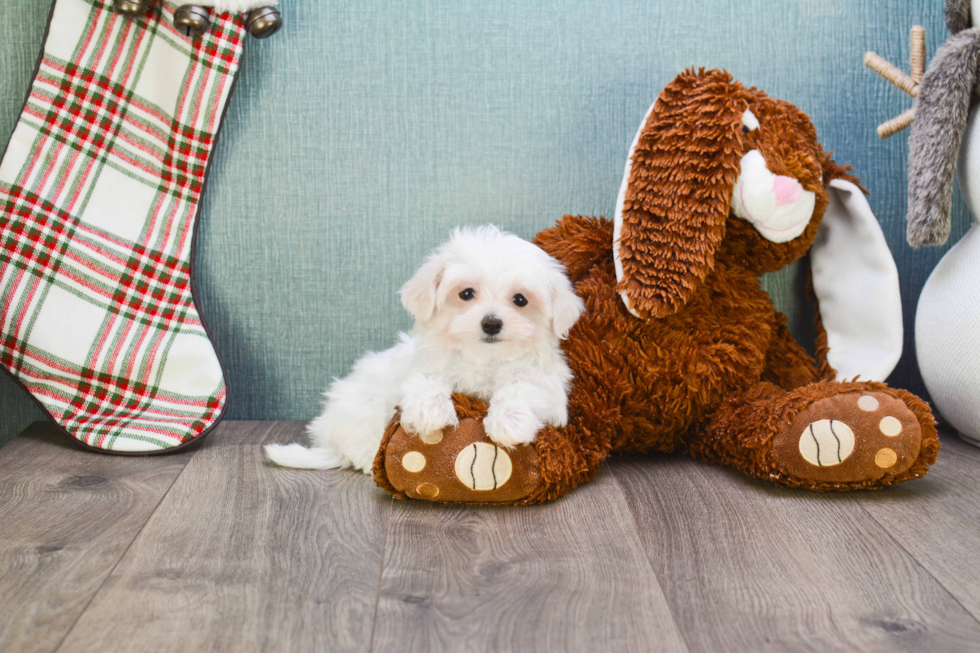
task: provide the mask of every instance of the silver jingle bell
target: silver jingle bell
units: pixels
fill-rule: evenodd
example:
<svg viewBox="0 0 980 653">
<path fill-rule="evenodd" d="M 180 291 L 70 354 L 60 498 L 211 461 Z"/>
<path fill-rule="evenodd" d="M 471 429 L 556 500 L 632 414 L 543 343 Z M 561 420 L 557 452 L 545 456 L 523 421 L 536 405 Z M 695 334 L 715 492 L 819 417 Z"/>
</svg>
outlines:
<svg viewBox="0 0 980 653">
<path fill-rule="evenodd" d="M 113 0 L 113 12 L 130 17 L 138 17 L 144 15 L 148 10 L 150 0 Z"/>
<path fill-rule="evenodd" d="M 206 32 L 210 26 L 210 17 L 208 11 L 199 5 L 187 4 L 177 8 L 173 16 L 173 25 L 180 33 L 188 37 L 194 38 L 202 36 Z"/>
<path fill-rule="evenodd" d="M 270 37 L 281 29 L 283 23 L 280 11 L 275 7 L 263 7 L 249 12 L 246 18 L 246 22 L 249 33 L 254 37 L 258 39 L 264 39 Z"/>
</svg>

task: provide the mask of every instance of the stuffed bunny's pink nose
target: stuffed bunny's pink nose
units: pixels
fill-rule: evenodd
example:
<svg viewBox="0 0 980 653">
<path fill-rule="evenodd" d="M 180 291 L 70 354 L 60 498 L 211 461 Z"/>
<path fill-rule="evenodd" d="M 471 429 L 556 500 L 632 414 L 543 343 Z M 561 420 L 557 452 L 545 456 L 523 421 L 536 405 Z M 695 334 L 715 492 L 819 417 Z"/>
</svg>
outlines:
<svg viewBox="0 0 980 653">
<path fill-rule="evenodd" d="M 800 183 L 796 179 L 786 176 L 776 176 L 773 187 L 777 206 L 781 206 L 794 203 L 800 200 L 803 194 L 803 189 Z"/>
</svg>

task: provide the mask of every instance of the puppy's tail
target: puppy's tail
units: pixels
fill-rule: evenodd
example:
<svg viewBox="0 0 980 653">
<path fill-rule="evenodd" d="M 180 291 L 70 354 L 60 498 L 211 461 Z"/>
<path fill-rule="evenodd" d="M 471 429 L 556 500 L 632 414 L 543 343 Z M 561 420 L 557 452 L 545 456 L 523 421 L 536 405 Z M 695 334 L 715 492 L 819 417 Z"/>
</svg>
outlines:
<svg viewBox="0 0 980 653">
<path fill-rule="evenodd" d="M 283 445 L 271 444 L 264 447 L 267 457 L 276 464 L 285 467 L 305 469 L 330 469 L 344 467 L 346 462 L 343 456 L 331 449 L 323 448 L 308 448 L 300 444 L 293 444 Z"/>
</svg>

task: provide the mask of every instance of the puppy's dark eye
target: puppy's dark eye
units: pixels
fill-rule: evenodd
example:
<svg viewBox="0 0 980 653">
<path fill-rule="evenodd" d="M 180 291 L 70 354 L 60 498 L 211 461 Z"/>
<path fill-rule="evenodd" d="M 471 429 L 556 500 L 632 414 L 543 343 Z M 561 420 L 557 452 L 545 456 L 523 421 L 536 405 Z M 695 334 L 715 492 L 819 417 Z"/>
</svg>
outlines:
<svg viewBox="0 0 980 653">
<path fill-rule="evenodd" d="M 464 301 L 468 301 L 472 300 L 475 296 L 475 290 L 471 288 L 467 288 L 459 293 L 459 297 Z"/>
<path fill-rule="evenodd" d="M 513 303 L 519 307 L 523 307 L 527 305 L 528 301 L 522 294 L 516 294 L 513 298 Z"/>
<path fill-rule="evenodd" d="M 744 125 L 743 124 L 742 129 L 743 134 L 748 134 L 750 131 L 749 127 L 748 127 Z"/>
</svg>

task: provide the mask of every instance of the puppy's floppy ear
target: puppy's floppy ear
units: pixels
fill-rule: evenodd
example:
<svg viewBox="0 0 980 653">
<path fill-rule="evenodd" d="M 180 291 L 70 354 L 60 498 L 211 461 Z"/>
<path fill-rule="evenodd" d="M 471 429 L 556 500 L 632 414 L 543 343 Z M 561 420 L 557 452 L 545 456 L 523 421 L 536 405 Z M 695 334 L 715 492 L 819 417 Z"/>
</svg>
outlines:
<svg viewBox="0 0 980 653">
<path fill-rule="evenodd" d="M 810 252 L 813 291 L 818 301 L 820 317 L 827 336 L 827 363 L 837 371 L 837 379 L 843 381 L 859 376 L 864 380 L 884 381 L 897 364 L 903 350 L 903 322 L 898 272 L 880 226 L 860 188 L 848 179 L 836 178 L 829 182 L 829 201 Z"/>
<path fill-rule="evenodd" d="M 435 311 L 436 305 L 437 291 L 443 275 L 447 267 L 447 263 L 442 253 L 438 251 L 431 255 L 409 280 L 404 284 L 400 290 L 402 304 L 413 316 L 418 323 L 424 324 L 431 319 Z"/>
<path fill-rule="evenodd" d="M 574 291 L 573 286 L 567 276 L 563 267 L 556 262 L 550 274 L 549 286 L 551 297 L 551 325 L 554 332 L 560 339 L 564 339 L 585 310 L 584 302 Z"/>
<path fill-rule="evenodd" d="M 614 255 L 619 293 L 631 313 L 645 319 L 668 316 L 685 304 L 714 265 L 714 253 L 724 236 L 740 162 L 742 141 L 742 117 L 748 103 L 738 95 L 743 90 L 726 71 L 688 71 L 677 77 L 661 93 L 643 121 L 631 148 L 615 212 Z"/>
</svg>

